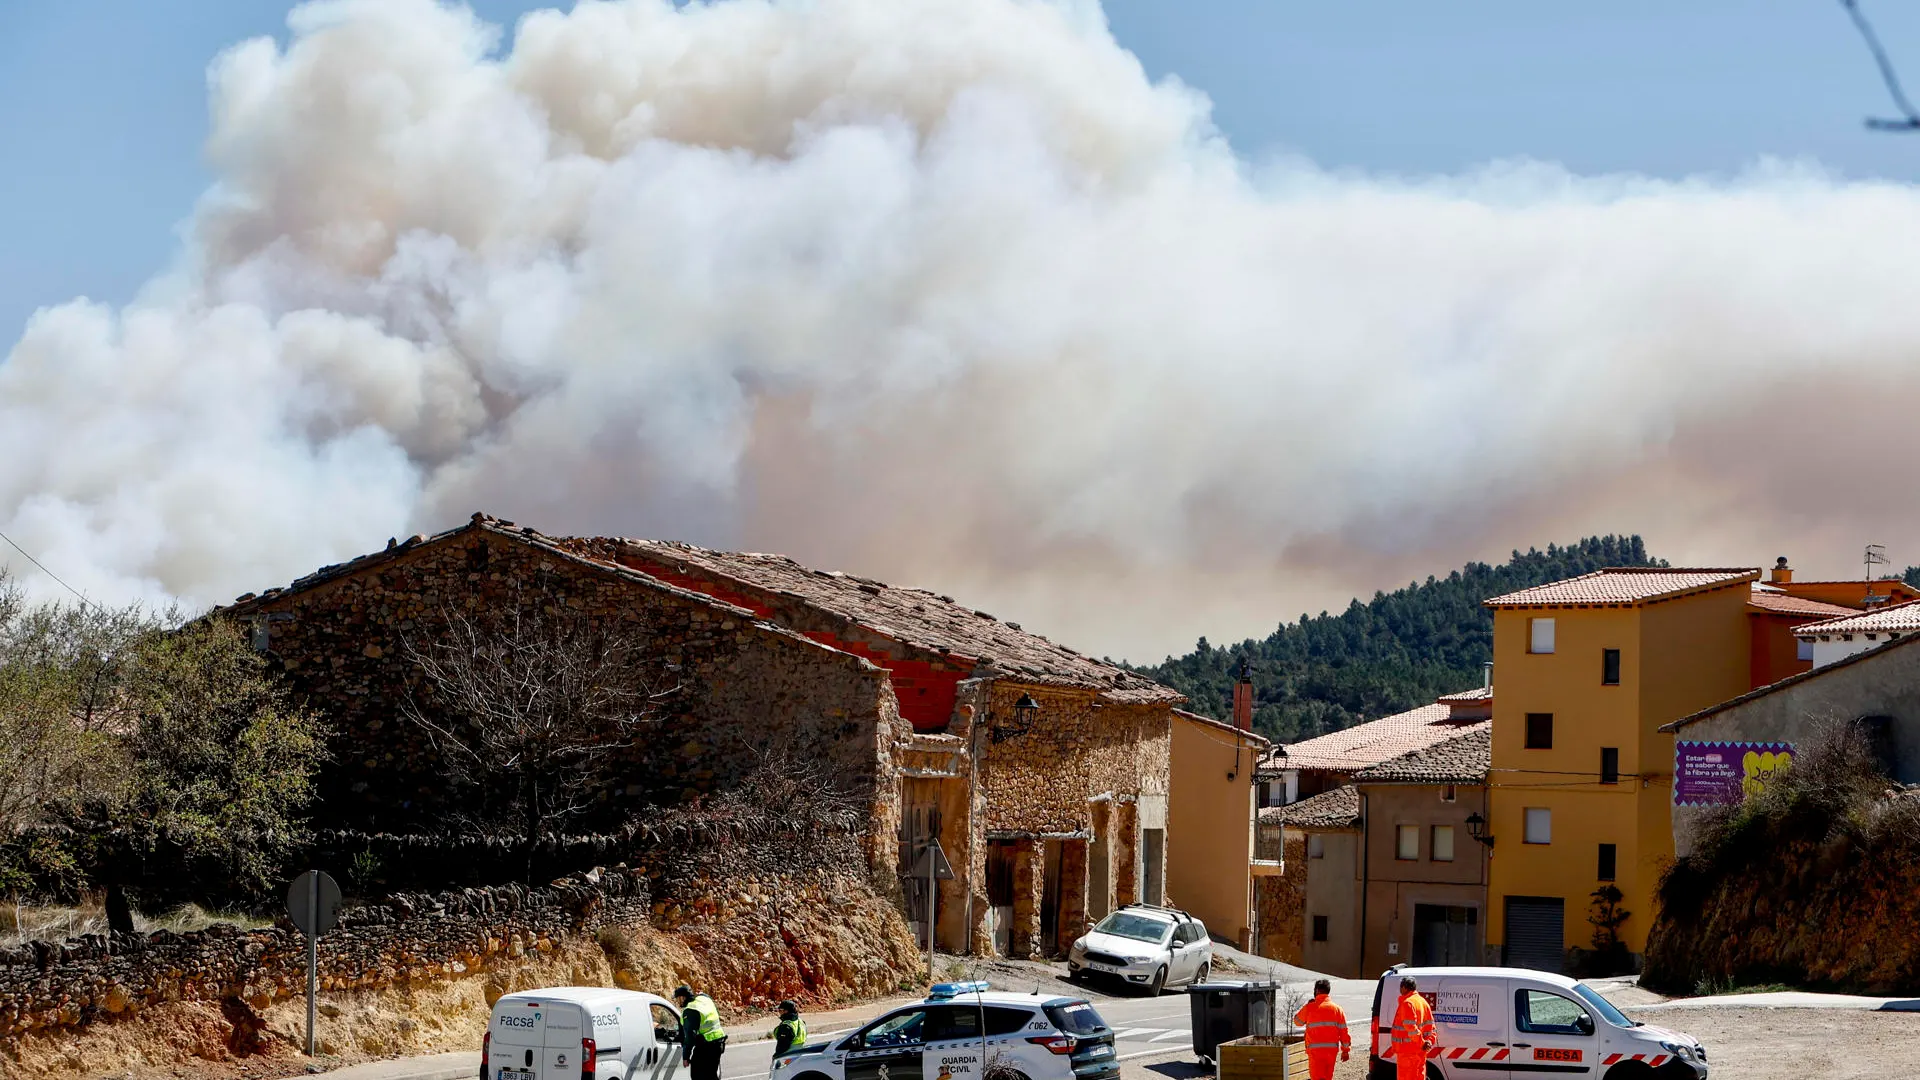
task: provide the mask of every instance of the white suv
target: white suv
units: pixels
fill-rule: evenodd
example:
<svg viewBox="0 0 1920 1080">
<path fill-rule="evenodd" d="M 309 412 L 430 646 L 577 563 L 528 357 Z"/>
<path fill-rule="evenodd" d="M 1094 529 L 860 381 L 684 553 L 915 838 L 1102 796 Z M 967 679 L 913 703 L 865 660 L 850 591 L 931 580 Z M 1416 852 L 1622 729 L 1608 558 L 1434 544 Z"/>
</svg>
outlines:
<svg viewBox="0 0 1920 1080">
<path fill-rule="evenodd" d="M 1094 975 L 1107 976 L 1144 989 L 1148 994 L 1158 994 L 1163 988 L 1205 982 L 1211 972 L 1212 944 L 1203 923 L 1182 910 L 1132 903 L 1109 914 L 1071 946 L 1068 959 L 1069 978 L 1077 982 Z"/>
<path fill-rule="evenodd" d="M 1087 1000 L 992 991 L 986 982 L 937 983 L 923 1002 L 897 1008 L 849 1035 L 796 1048 L 774 1059 L 770 1080 L 884 1080 L 909 1077 L 927 1080 L 984 1080 L 986 1073 L 1026 1080 L 1118 1080 L 1119 1068 L 1114 1049 L 1114 1032 Z"/>
</svg>

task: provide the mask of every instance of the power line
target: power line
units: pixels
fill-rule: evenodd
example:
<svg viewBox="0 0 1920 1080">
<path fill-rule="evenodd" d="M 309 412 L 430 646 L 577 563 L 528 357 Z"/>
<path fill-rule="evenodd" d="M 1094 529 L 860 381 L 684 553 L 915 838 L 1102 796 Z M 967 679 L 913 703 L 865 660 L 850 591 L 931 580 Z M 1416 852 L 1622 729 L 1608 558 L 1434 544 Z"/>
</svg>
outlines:
<svg viewBox="0 0 1920 1080">
<path fill-rule="evenodd" d="M 82 593 L 55 574 L 31 554 L 1 531 L 0 538 L 17 551 L 44 574 L 70 592 L 85 606 L 101 610 Z"/>
<path fill-rule="evenodd" d="M 1893 101 L 1904 119 L 1892 120 L 1870 117 L 1864 121 L 1869 129 L 1885 131 L 1920 131 L 1920 114 L 1908 100 L 1899 81 L 1896 70 L 1868 20 L 1858 7 L 1857 0 L 1840 0 L 1868 46 Z"/>
</svg>

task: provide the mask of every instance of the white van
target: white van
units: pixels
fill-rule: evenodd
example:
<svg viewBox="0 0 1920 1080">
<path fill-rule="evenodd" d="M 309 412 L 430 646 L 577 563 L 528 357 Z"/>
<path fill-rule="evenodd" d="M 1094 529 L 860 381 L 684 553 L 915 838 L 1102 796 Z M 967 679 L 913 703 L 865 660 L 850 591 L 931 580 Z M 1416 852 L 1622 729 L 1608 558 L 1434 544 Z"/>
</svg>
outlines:
<svg viewBox="0 0 1920 1080">
<path fill-rule="evenodd" d="M 652 994 L 597 987 L 559 987 L 513 993 L 499 998 L 493 1009 L 482 1047 L 480 1080 L 670 1080 L 680 1063 L 678 1010 L 666 1000 Z"/>
<path fill-rule="evenodd" d="M 1587 1077 L 1597 1080 L 1705 1080 L 1709 1073 L 1705 1050 L 1694 1037 L 1632 1021 L 1592 988 L 1568 977 L 1529 969 L 1482 967 L 1399 967 L 1384 972 L 1376 987 L 1369 1076 L 1393 1080 L 1396 1062 L 1384 1057 L 1392 1046 L 1391 1029 L 1402 977 L 1412 977 L 1431 1006 L 1439 1048 L 1429 1053 L 1428 1078 L 1486 1080 L 1491 1076 L 1514 1078 Z"/>
</svg>

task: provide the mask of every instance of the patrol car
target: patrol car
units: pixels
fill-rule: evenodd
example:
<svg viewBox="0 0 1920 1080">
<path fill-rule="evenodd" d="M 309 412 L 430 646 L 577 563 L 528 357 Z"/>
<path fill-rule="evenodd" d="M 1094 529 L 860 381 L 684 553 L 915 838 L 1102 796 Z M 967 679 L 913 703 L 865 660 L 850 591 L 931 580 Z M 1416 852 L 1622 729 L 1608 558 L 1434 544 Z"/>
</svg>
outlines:
<svg viewBox="0 0 1920 1080">
<path fill-rule="evenodd" d="M 1587 1078 L 1594 1080 L 1706 1080 L 1709 1074 L 1706 1051 L 1693 1036 L 1633 1021 L 1595 990 L 1569 977 L 1530 969 L 1487 967 L 1402 967 L 1389 968 L 1376 984 L 1370 1078 L 1393 1080 L 1396 1065 L 1388 1055 L 1401 978 L 1412 976 L 1432 1008 L 1438 1047 L 1428 1053 L 1429 1080 L 1484 1080 L 1488 1077 Z"/>
<path fill-rule="evenodd" d="M 837 1040 L 811 1043 L 774 1059 L 771 1080 L 988 1080 L 1069 1080 L 1113 1080 L 1120 1074 L 1114 1047 L 1114 1033 L 1087 999 L 993 991 L 985 981 L 935 984 L 925 1001 L 896 1009 Z"/>
</svg>

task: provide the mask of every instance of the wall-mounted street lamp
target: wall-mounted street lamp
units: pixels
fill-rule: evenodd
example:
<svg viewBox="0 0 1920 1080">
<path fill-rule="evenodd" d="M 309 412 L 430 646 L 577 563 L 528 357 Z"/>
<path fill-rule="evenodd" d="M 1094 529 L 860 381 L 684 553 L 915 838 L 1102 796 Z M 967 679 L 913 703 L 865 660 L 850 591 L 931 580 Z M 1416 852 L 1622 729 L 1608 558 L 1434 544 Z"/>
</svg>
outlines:
<svg viewBox="0 0 1920 1080">
<path fill-rule="evenodd" d="M 1476 812 L 1468 816 L 1465 823 L 1470 837 L 1490 848 L 1494 846 L 1495 838 L 1487 832 L 1487 821 Z"/>
<path fill-rule="evenodd" d="M 991 730 L 990 737 L 992 742 L 998 743 L 1010 738 L 1026 734 L 1031 730 L 1040 707 L 1038 703 L 1025 692 L 1012 706 L 1013 718 L 1011 722 L 1004 725 L 995 725 Z"/>
</svg>

